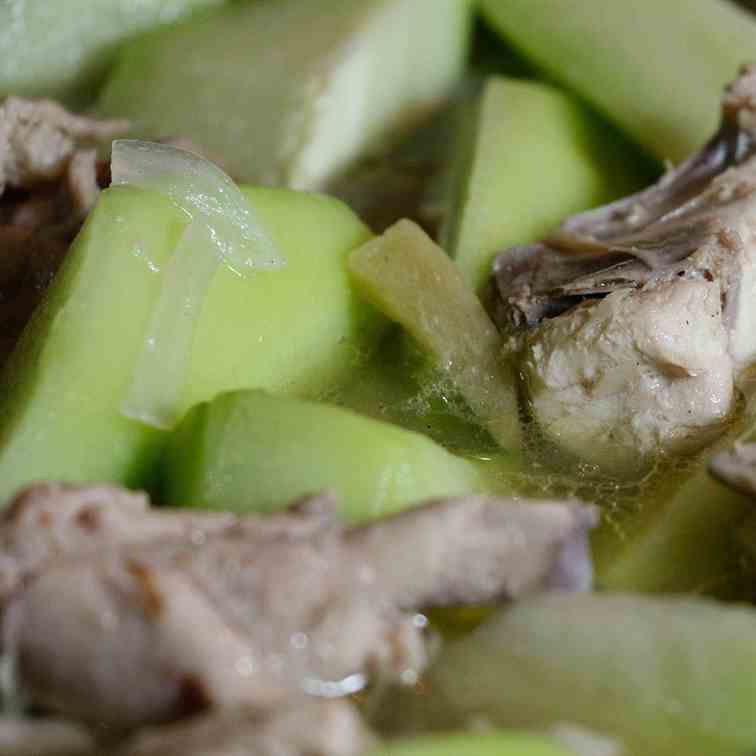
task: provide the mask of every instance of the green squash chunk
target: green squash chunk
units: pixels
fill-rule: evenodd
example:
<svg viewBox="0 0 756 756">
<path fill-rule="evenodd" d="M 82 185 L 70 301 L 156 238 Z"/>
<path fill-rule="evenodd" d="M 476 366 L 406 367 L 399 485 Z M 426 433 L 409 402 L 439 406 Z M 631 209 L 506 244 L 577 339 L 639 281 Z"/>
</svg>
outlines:
<svg viewBox="0 0 756 756">
<path fill-rule="evenodd" d="M 722 87 L 734 78 L 739 66 L 754 59 L 756 32 L 756 18 L 726 0 L 635 0 L 631 2 L 607 2 L 603 0 L 480 0 L 480 7 L 493 28 L 555 79 L 563 82 L 605 114 L 639 144 L 661 160 L 680 161 L 702 145 L 716 129 Z"/>
<path fill-rule="evenodd" d="M 126 418 L 119 411 L 129 388 L 161 285 L 161 275 L 188 222 L 186 214 L 158 193 L 117 187 L 103 193 L 6 370 L 0 394 L 0 499 L 32 480 L 116 481 L 133 486 L 149 485 L 167 435 Z M 352 292 L 345 269 L 348 253 L 371 236 L 365 227 L 347 208 L 333 199 L 278 190 L 245 189 L 260 219 L 287 260 L 286 268 L 241 278 L 226 267 L 217 269 L 197 322 L 182 395 L 182 411 L 225 390 L 259 387 L 294 395 L 318 395 L 343 379 L 377 339 L 382 320 Z"/>
<path fill-rule="evenodd" d="M 223 395 L 192 409 L 173 433 L 164 458 L 162 472 L 164 502 L 239 513 L 276 511 L 297 497 L 330 489 L 339 496 L 342 517 L 351 522 L 361 522 L 405 509 L 410 503 L 436 497 L 461 495 L 478 491 L 482 482 L 475 464 L 454 456 L 425 436 L 327 404 L 271 396 L 261 391 L 243 391 Z"/>
<path fill-rule="evenodd" d="M 477 290 L 489 278 L 491 262 L 495 254 L 515 245 L 533 243 L 550 233 L 567 216 L 610 201 L 638 189 L 651 178 L 651 165 L 584 106 L 566 94 L 545 84 L 495 77 L 488 79 L 476 102 L 463 104 L 459 119 L 455 161 L 446 202 L 446 217 L 441 237 L 443 246 L 456 261 L 469 284 Z"/>
<path fill-rule="evenodd" d="M 175 22 L 197 10 L 221 5 L 225 0 L 99 0 L 95 4 L 90 0 L 7 0 L 0 4 L 0 98 L 10 94 L 60 99 L 73 105 L 92 98 L 94 88 L 106 74 L 121 44 L 135 35 Z"/>
<path fill-rule="evenodd" d="M 753 443 L 756 439 L 756 426 L 752 406 L 747 406 L 742 421 L 726 435 L 692 460 L 685 461 L 680 467 L 661 471 L 642 492 L 629 511 L 613 513 L 592 536 L 597 585 L 604 588 L 660 593 L 694 592 L 728 598 L 751 596 L 754 566 L 748 564 L 746 549 L 740 536 L 740 527 L 753 506 L 748 497 L 714 479 L 707 470 L 709 460 L 718 452 L 736 443 Z"/>
<path fill-rule="evenodd" d="M 545 727 L 556 721 L 572 722 L 621 739 L 632 756 L 680 756 L 739 756 L 752 752 L 756 739 L 753 703 L 756 698 L 756 611 L 748 607 L 731 606 L 701 599 L 660 599 L 618 594 L 549 595 L 525 601 L 501 612 L 468 637 L 449 645 L 427 677 L 428 696 L 414 702 L 415 712 L 404 707 L 406 717 L 417 717 L 419 709 L 437 726 L 446 729 L 479 716 L 498 726 Z"/>
<path fill-rule="evenodd" d="M 190 23 L 135 41 L 123 55 L 100 100 L 99 111 L 133 118 L 144 135 L 179 134 L 190 138 L 227 166 L 237 180 L 305 189 L 318 188 L 367 151 L 382 150 L 386 141 L 395 139 L 442 101 L 460 78 L 466 57 L 470 17 L 470 0 L 270 0 L 266 2 L 238 4 L 196 23 Z"/>
<path fill-rule="evenodd" d="M 636 511 L 624 515 L 617 514 L 603 524 L 592 536 L 592 543 L 597 586 L 605 589 L 638 591 L 652 593 L 680 593 L 685 592 L 721 596 L 743 595 L 744 582 L 750 582 L 753 574 L 744 565 L 744 549 L 738 538 L 738 528 L 752 505 L 747 498 L 713 479 L 707 471 L 704 461 L 699 460 L 692 471 L 674 474 L 638 501 Z"/>
<path fill-rule="evenodd" d="M 348 265 L 352 278 L 366 298 L 405 329 L 436 367 L 446 374 L 469 406 L 478 421 L 505 450 L 513 454 L 519 454 L 520 431 L 516 394 L 511 366 L 503 358 L 503 343 L 500 335 L 476 296 L 468 287 L 455 263 L 412 221 L 400 221 L 379 237 L 370 241 L 351 255 Z"/>
<path fill-rule="evenodd" d="M 532 734 L 515 732 L 488 732 L 484 734 L 472 733 L 457 733 L 445 735 L 429 736 L 391 742 L 369 750 L 366 756 L 463 756 L 530 756 L 575 756 L 574 752 L 558 745 L 554 741 L 542 736 Z"/>
<path fill-rule="evenodd" d="M 754 505 L 748 497 L 714 479 L 707 470 L 709 460 L 720 451 L 736 443 L 750 444 L 756 442 L 756 425 L 753 406 L 748 404 L 740 423 L 715 444 L 679 469 L 663 470 L 644 489 L 629 511 L 616 511 L 591 535 L 597 586 L 607 589 L 665 593 L 693 592 L 727 598 L 751 597 L 753 582 L 753 564 L 742 536 L 742 528 Z"/>
</svg>

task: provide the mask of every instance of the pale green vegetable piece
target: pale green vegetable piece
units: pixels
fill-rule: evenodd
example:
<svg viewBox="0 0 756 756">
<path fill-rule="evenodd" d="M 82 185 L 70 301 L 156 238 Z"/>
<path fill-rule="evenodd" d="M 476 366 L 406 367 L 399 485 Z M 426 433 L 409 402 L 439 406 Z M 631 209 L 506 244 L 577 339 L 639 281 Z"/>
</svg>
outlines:
<svg viewBox="0 0 756 756">
<path fill-rule="evenodd" d="M 753 506 L 750 498 L 714 479 L 707 469 L 709 460 L 718 452 L 736 443 L 749 444 L 756 440 L 756 422 L 754 418 L 754 405 L 751 401 L 744 411 L 743 423 L 680 469 L 664 473 L 658 485 L 648 487 L 634 503 L 632 512 L 613 514 L 592 536 L 597 585 L 604 588 L 650 592 L 693 592 L 727 596 L 750 594 L 754 567 L 748 565 L 740 528 Z"/>
<path fill-rule="evenodd" d="M 235 178 L 251 182 L 310 189 L 319 187 L 367 151 L 379 150 L 444 99 L 459 79 L 465 62 L 470 18 L 470 0 L 271 0 L 236 5 L 210 17 L 138 40 L 125 51 L 100 100 L 100 111 L 134 118 L 143 134 L 178 134 L 188 137 L 228 166 Z"/>
<path fill-rule="evenodd" d="M 702 145 L 716 129 L 722 89 L 734 77 L 739 67 L 755 57 L 756 19 L 727 0 L 635 0 L 628 2 L 597 0 L 480 0 L 480 7 L 491 25 L 508 41 L 550 74 L 589 101 L 658 159 L 680 161 Z"/>
<path fill-rule="evenodd" d="M 470 733 L 457 733 L 445 735 L 428 736 L 385 743 L 368 751 L 367 756 L 575 756 L 574 752 L 566 749 L 547 737 L 525 733 L 501 731 L 482 734 Z"/>
<path fill-rule="evenodd" d="M 447 213 L 442 234 L 442 244 L 456 261 L 469 284 L 477 290 L 489 278 L 491 262 L 495 254 L 515 245 L 533 243 L 554 230 L 565 217 L 635 191 L 650 177 L 648 164 L 583 105 L 564 93 L 545 84 L 494 77 L 488 79 L 478 99 L 463 106 L 456 144 L 456 162 L 447 197 Z"/>
<path fill-rule="evenodd" d="M 553 594 L 522 602 L 498 614 L 471 635 L 448 646 L 427 677 L 429 695 L 414 703 L 415 712 L 405 709 L 405 716 L 418 716 L 417 708 L 443 729 L 480 717 L 497 725 L 520 727 L 545 727 L 558 720 L 574 722 L 619 738 L 633 756 L 680 756 L 742 756 L 753 751 L 756 740 L 756 720 L 752 715 L 756 694 L 756 610 L 698 599 L 660 599 L 618 594 Z"/>
<path fill-rule="evenodd" d="M 73 246 L 44 303 L 29 326 L 4 375 L 0 404 L 0 498 L 5 498 L 23 484 L 40 479 L 119 482 L 134 486 L 149 485 L 166 434 L 124 417 L 119 410 L 127 394 L 161 286 L 161 274 L 187 225 L 187 214 L 158 193 L 119 187 L 105 191 Z M 317 396 L 343 380 L 363 354 L 372 349 L 384 321 L 352 291 L 346 271 L 346 257 L 371 235 L 351 211 L 334 199 L 279 190 L 249 189 L 244 191 L 287 262 L 285 269 L 259 272 L 242 279 L 225 266 L 217 269 L 197 322 L 179 412 L 226 390 L 258 387 L 292 395 Z"/>
<path fill-rule="evenodd" d="M 224 0 L 97 0 L 2 0 L 0 6 L 0 98 L 10 94 L 39 97 L 50 97 L 74 104 L 93 96 L 92 90 L 107 72 L 119 47 L 133 36 L 177 21 L 197 10 L 221 5 Z"/>
<path fill-rule="evenodd" d="M 481 424 L 505 450 L 518 454 L 520 434 L 517 403 L 511 366 L 504 361 L 502 339 L 477 297 L 467 285 L 455 264 L 417 225 L 409 221 L 400 221 L 383 234 L 354 252 L 349 259 L 349 272 L 365 297 L 391 319 L 401 324 L 440 370 L 447 374 Z"/>
<path fill-rule="evenodd" d="M 339 497 L 342 517 L 351 522 L 360 522 L 396 512 L 424 499 L 480 492 L 481 477 L 475 464 L 455 456 L 422 435 L 327 404 L 271 396 L 258 390 L 225 394 L 192 409 L 172 434 L 163 462 L 162 472 L 163 498 L 167 503 L 241 512 L 268 512 L 283 508 L 295 498 L 329 489 Z"/>
<path fill-rule="evenodd" d="M 705 461 L 710 451 L 689 470 L 671 474 L 657 487 L 640 497 L 631 513 L 615 515 L 593 534 L 592 540 L 597 586 L 608 589 L 663 593 L 691 592 L 719 595 L 739 594 L 748 575 L 743 564 L 743 547 L 738 541 L 738 526 L 751 506 L 747 498 L 715 480 L 707 473 Z"/>
</svg>

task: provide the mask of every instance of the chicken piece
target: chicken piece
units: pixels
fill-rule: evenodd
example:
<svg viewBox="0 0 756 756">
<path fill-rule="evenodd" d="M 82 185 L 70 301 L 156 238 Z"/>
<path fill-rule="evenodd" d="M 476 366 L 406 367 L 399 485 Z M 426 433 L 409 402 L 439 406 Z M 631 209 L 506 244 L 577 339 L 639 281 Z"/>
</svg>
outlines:
<svg viewBox="0 0 756 756">
<path fill-rule="evenodd" d="M 151 550 L 113 552 L 91 559 L 54 564 L 27 585 L 7 607 L 3 625 L 4 646 L 16 661 L 17 684 L 23 696 L 44 708 L 70 717 L 124 729 L 179 719 L 215 707 L 248 706 L 260 711 L 274 710 L 302 692 L 346 694 L 363 688 L 366 669 L 373 668 L 393 678 L 424 664 L 420 638 L 406 618 L 370 584 L 372 576 L 352 575 L 337 537 L 317 541 L 285 541 L 247 546 L 245 539 L 212 539 L 200 549 L 159 544 Z"/>
<path fill-rule="evenodd" d="M 380 579 L 382 586 L 401 608 L 446 607 L 483 604 L 516 598 L 531 591 L 533 586 L 583 592 L 590 589 L 592 580 L 587 533 L 599 523 L 596 509 L 567 506 L 561 503 L 542 502 L 538 505 L 496 501 L 480 497 L 467 497 L 462 499 L 443 501 L 378 522 L 371 526 L 354 530 L 347 535 L 352 551 L 368 564 L 381 564 Z M 565 541 L 561 535 L 569 532 L 574 536 Z"/>
<path fill-rule="evenodd" d="M 57 559 L 75 556 L 81 558 L 109 549 L 165 542 L 183 542 L 201 545 L 212 535 L 224 532 L 244 532 L 255 538 L 271 539 L 280 536 L 308 538 L 320 530 L 328 529 L 336 523 L 337 501 L 330 495 L 308 497 L 292 504 L 286 513 L 261 517 L 238 518 L 232 514 L 150 509 L 147 494 L 109 486 L 81 486 L 44 482 L 22 490 L 0 513 L 0 609 L 24 579 L 29 579 Z"/>
<path fill-rule="evenodd" d="M 587 533 L 596 522 L 596 511 L 569 502 L 522 503 L 474 498 L 435 503 L 352 531 L 333 521 L 327 507 L 301 504 L 291 513 L 244 518 L 225 524 L 190 513 L 149 512 L 141 500 L 114 490 L 45 487 L 22 494 L 0 527 L 6 590 L 2 620 L 3 649 L 14 662 L 17 687 L 34 704 L 63 715 L 123 730 L 170 721 L 212 708 L 247 706 L 257 712 L 271 712 L 305 694 L 333 698 L 358 691 L 372 675 L 413 682 L 426 661 L 418 609 L 510 599 L 541 589 L 583 590 L 591 586 Z M 34 543 L 25 540 L 25 528 L 48 518 L 60 497 L 62 511 Z M 81 534 L 81 521 L 90 522 L 92 510 L 101 526 Z"/>
<path fill-rule="evenodd" d="M 72 201 L 74 216 L 79 222 L 83 221 L 94 206 L 99 196 L 100 188 L 98 182 L 97 153 L 95 149 L 77 150 L 70 159 L 66 176 L 68 193 Z"/>
<path fill-rule="evenodd" d="M 756 361 L 756 68 L 747 66 L 725 94 L 721 129 L 701 151 L 644 192 L 572 218 L 544 243 L 505 252 L 495 262 L 492 310 L 498 323 L 511 333 L 510 346 L 520 354 L 524 387 L 535 420 L 546 437 L 579 457 L 599 464 L 609 473 L 639 472 L 658 452 L 682 453 L 697 450 L 723 430 L 736 408 L 741 375 Z"/>
<path fill-rule="evenodd" d="M 55 720 L 10 718 L 6 716 L 0 718 L 0 756 L 96 756 L 96 745 L 94 740 L 86 730 L 73 723 Z"/>
<path fill-rule="evenodd" d="M 372 740 L 358 715 L 349 703 L 342 701 L 303 700 L 298 706 L 266 716 L 261 716 L 253 711 L 232 709 L 203 715 L 178 724 L 164 726 L 147 730 L 138 734 L 129 742 L 117 750 L 115 756 L 358 756 L 365 753 Z"/>
<path fill-rule="evenodd" d="M 0 109 L 0 195 L 7 185 L 18 188 L 31 188 L 41 182 L 56 180 L 64 176 L 71 158 L 81 146 L 91 146 L 108 141 L 127 132 L 131 124 L 124 120 L 100 120 L 70 113 L 57 103 L 47 100 L 32 101 L 16 97 L 7 97 Z"/>
<path fill-rule="evenodd" d="M 541 431 L 571 453 L 583 459 L 599 460 L 605 469 L 634 472 L 642 467 L 646 457 L 661 449 L 676 454 L 693 451 L 723 430 L 735 402 L 732 359 L 728 351 L 727 333 L 720 317 L 720 288 L 717 280 L 688 278 L 652 281 L 637 291 L 624 290 L 579 305 L 560 317 L 545 321 L 538 330 L 526 336 L 521 367 L 530 395 L 530 405 Z"/>
<path fill-rule="evenodd" d="M 0 105 L 0 324 L 0 365 L 9 354 L 61 263 L 70 244 L 96 200 L 105 177 L 97 160 L 95 146 L 127 131 L 129 122 L 99 120 L 69 113 L 58 104 L 46 100 L 34 101 L 8 96 Z"/>
</svg>

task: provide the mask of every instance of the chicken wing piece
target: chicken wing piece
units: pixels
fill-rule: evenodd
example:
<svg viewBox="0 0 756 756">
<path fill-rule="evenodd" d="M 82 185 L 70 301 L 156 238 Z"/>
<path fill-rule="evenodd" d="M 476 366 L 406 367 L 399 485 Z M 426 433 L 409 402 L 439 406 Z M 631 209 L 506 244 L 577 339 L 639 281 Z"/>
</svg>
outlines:
<svg viewBox="0 0 756 756">
<path fill-rule="evenodd" d="M 20 495 L 0 526 L 5 593 L 1 626 L 4 651 L 13 662 L 17 690 L 36 706 L 72 718 L 124 730 L 171 721 L 213 708 L 244 707 L 268 713 L 302 696 L 335 698 L 359 691 L 374 677 L 413 682 L 426 662 L 422 619 L 416 612 L 429 607 L 491 603 L 546 589 L 584 590 L 590 587 L 591 569 L 586 533 L 596 524 L 596 511 L 573 502 L 521 502 L 473 497 L 434 503 L 363 527 L 348 530 L 332 517 L 332 499 L 313 499 L 282 514 L 237 519 L 145 508 L 144 498 L 115 489 L 44 486 Z M 35 539 L 25 540 L 25 529 L 41 519 L 48 524 Z"/>
<path fill-rule="evenodd" d="M 504 252 L 495 262 L 492 309 L 499 325 L 510 334 L 510 348 L 519 355 L 523 386 L 533 418 L 547 438 L 572 454 L 600 465 L 609 473 L 638 473 L 659 453 L 687 453 L 699 449 L 724 430 L 736 410 L 741 377 L 756 360 L 756 67 L 746 67 L 724 96 L 721 129 L 702 150 L 642 193 L 569 219 L 545 242 Z"/>
</svg>

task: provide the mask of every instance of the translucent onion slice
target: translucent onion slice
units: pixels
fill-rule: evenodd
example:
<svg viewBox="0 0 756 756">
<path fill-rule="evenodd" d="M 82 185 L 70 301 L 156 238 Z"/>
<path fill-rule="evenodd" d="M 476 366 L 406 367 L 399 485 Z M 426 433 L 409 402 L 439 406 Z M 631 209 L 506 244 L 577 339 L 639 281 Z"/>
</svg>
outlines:
<svg viewBox="0 0 756 756">
<path fill-rule="evenodd" d="M 268 270 L 283 267 L 285 261 L 269 234 L 258 220 L 253 209 L 233 181 L 214 164 L 188 151 L 165 145 L 134 140 L 118 140 L 113 143 L 111 169 L 113 186 L 128 185 L 161 193 L 188 215 L 189 222 L 163 273 L 161 290 L 155 305 L 127 395 L 121 406 L 122 415 L 161 429 L 169 429 L 178 421 L 194 335 L 204 301 L 218 267 L 223 265 L 242 277 L 255 270 Z"/>
</svg>

